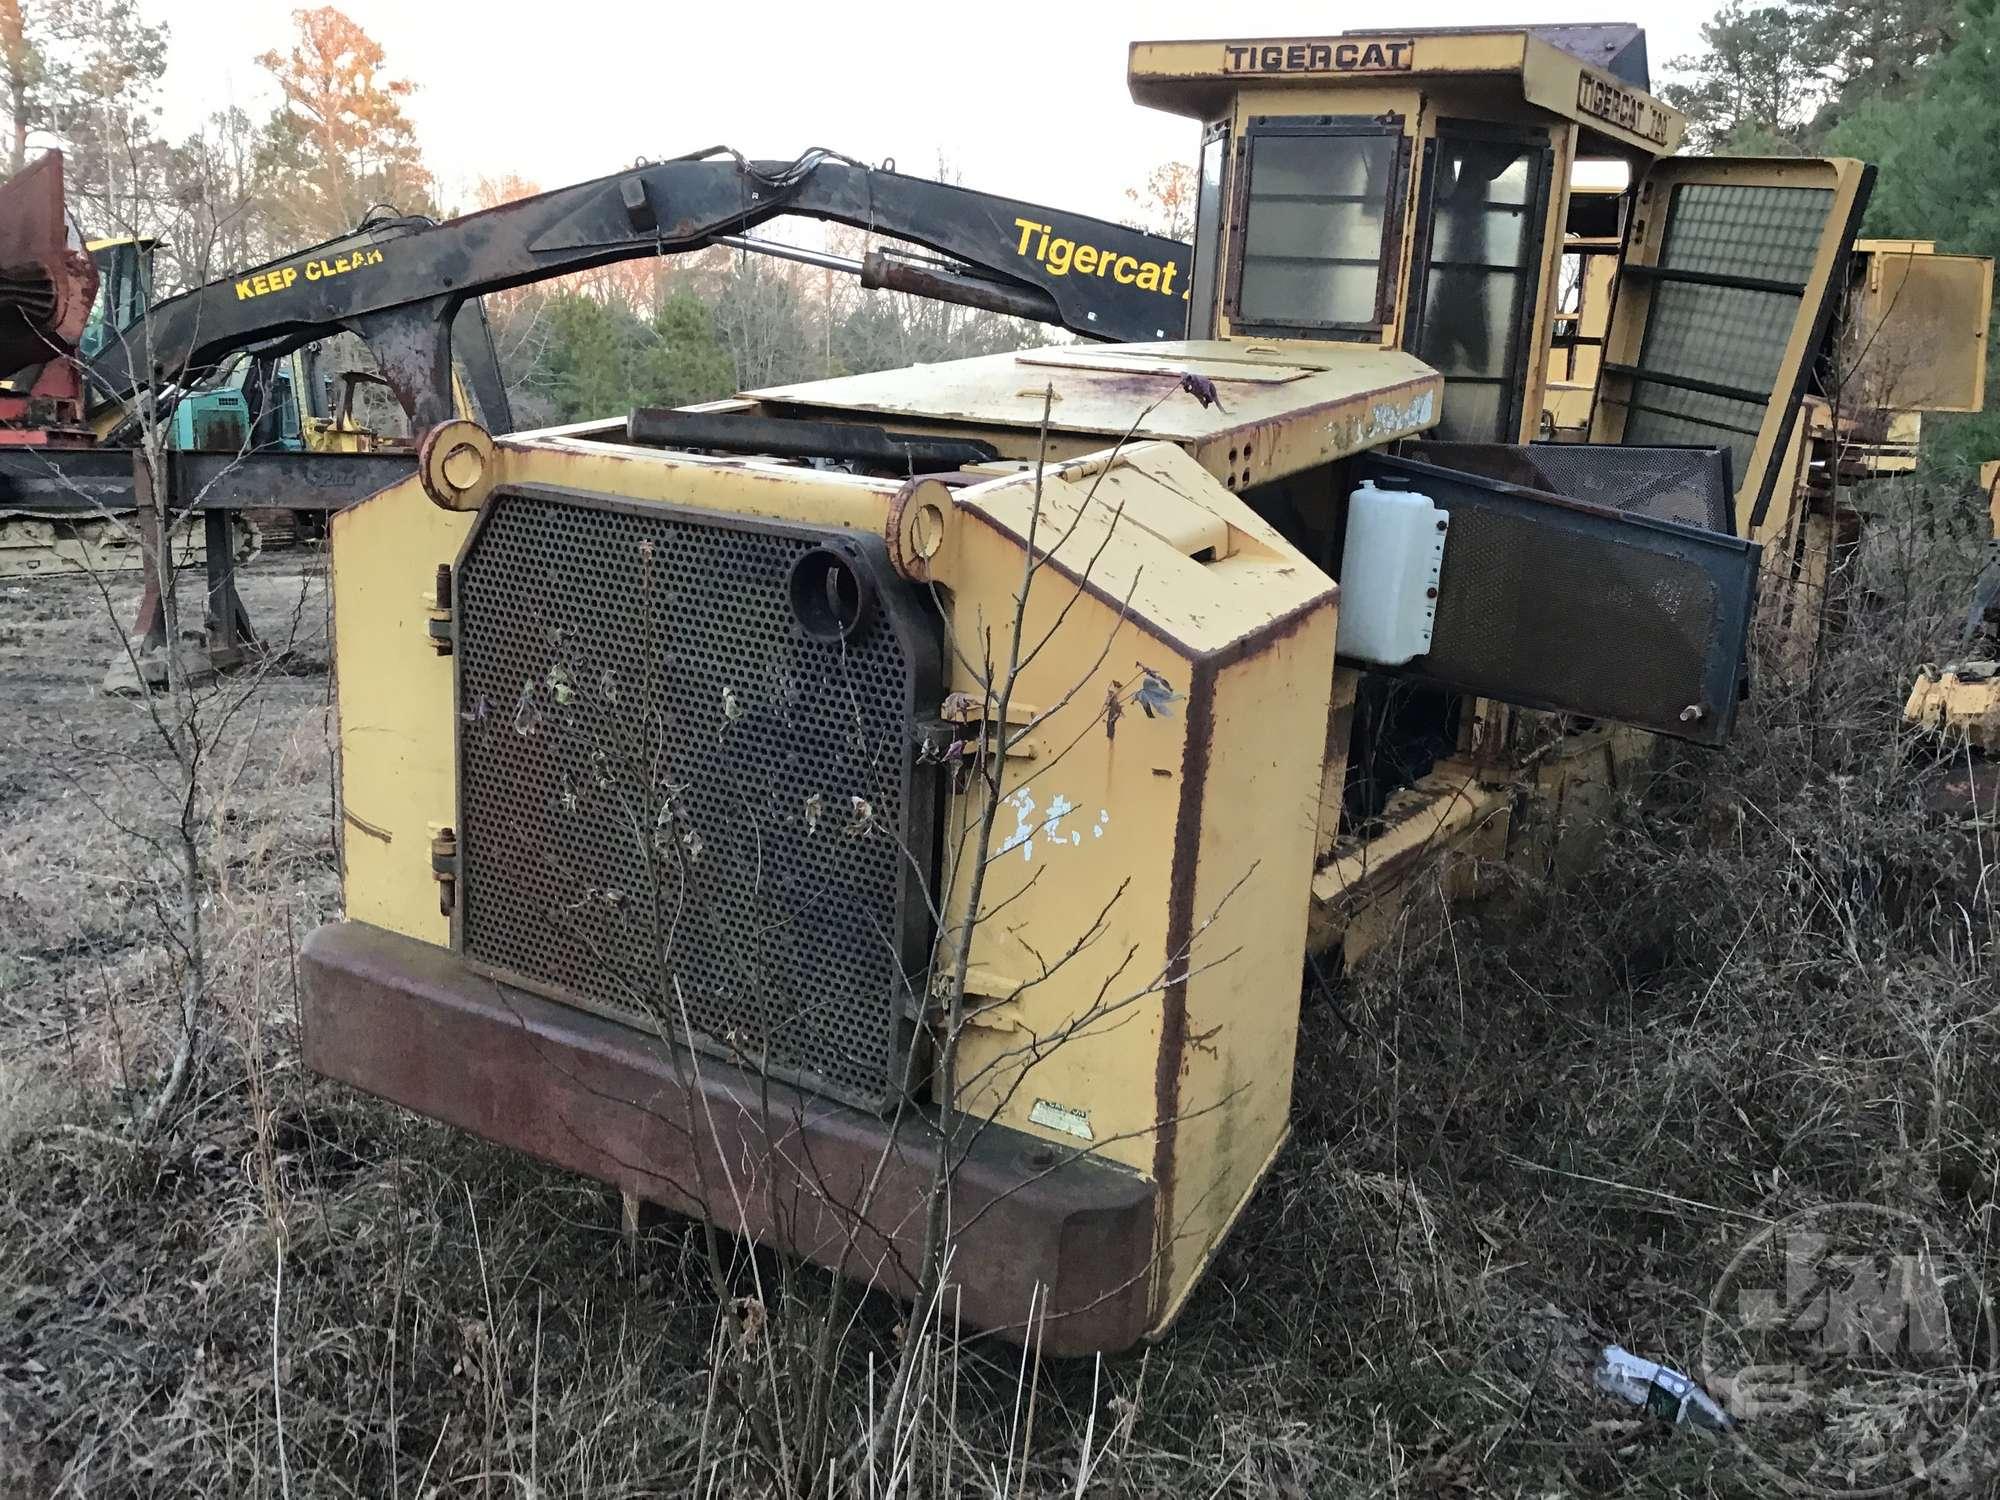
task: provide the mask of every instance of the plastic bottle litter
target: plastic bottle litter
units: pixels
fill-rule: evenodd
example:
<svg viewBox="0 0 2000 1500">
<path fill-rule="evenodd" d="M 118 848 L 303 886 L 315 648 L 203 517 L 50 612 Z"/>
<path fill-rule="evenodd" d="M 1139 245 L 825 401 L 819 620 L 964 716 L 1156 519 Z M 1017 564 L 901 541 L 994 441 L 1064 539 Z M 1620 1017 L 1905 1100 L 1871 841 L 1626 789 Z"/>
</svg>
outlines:
<svg viewBox="0 0 2000 1500">
<path fill-rule="evenodd" d="M 1618 1345 L 1606 1346 L 1592 1376 L 1597 1388 L 1617 1395 L 1660 1419 L 1677 1424 L 1688 1422 L 1715 1431 L 1728 1431 L 1736 1425 L 1734 1419 L 1696 1383 L 1681 1373 L 1635 1355 Z"/>
</svg>

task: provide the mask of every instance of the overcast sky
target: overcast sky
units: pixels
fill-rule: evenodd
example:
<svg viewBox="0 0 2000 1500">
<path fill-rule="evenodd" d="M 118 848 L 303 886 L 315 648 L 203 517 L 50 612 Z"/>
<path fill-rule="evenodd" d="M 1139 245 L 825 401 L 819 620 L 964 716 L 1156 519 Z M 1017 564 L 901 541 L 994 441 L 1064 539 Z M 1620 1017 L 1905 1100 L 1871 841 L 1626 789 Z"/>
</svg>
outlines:
<svg viewBox="0 0 2000 1500">
<path fill-rule="evenodd" d="M 1368 5 L 1276 0 L 1224 3 L 1021 0 L 996 5 L 901 3 L 796 5 L 768 0 L 657 0 L 650 4 L 552 0 L 340 0 L 341 8 L 386 48 L 388 70 L 419 85 L 407 108 L 447 208 L 466 208 L 475 178 L 513 172 L 548 189 L 620 168 L 641 155 L 657 159 L 724 142 L 754 156 L 788 159 L 813 144 L 929 176 L 943 154 L 967 186 L 1109 217 L 1126 209 L 1123 193 L 1159 162 L 1195 156 L 1196 126 L 1131 103 L 1124 78 L 1130 41 L 1174 37 L 1316 35 L 1403 20 L 1423 25 L 1635 18 L 1645 23 L 1656 85 L 1667 60 L 1692 50 L 1708 6 L 1671 6 L 1648 17 L 1614 0 L 1523 0 L 1520 6 L 1447 0 Z M 261 119 L 277 100 L 254 56 L 290 44 L 292 0 L 243 0 L 195 5 L 150 0 L 172 27 L 164 125 L 175 138 L 198 127 L 207 113 L 232 102 Z"/>
</svg>

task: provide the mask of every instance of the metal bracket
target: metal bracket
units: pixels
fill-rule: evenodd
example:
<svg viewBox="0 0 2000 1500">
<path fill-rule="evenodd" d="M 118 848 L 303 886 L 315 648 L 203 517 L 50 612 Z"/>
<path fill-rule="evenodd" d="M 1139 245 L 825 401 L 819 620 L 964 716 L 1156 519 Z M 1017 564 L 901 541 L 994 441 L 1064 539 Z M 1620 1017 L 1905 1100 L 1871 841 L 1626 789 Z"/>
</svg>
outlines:
<svg viewBox="0 0 2000 1500">
<path fill-rule="evenodd" d="M 628 176 L 619 185 L 620 199 L 631 227 L 635 233 L 648 234 L 657 232 L 659 225 L 658 215 L 650 200 L 645 180 L 638 176 Z"/>
<path fill-rule="evenodd" d="M 426 631 L 433 650 L 437 655 L 446 656 L 453 654 L 454 646 L 453 602 L 453 573 L 451 563 L 439 563 L 436 568 L 433 606 L 428 612 Z"/>
<path fill-rule="evenodd" d="M 439 884 L 439 914 L 449 917 L 453 914 L 456 904 L 456 893 L 459 876 L 459 852 L 455 830 L 450 827 L 441 827 L 434 832 L 430 845 L 432 878 Z"/>
</svg>

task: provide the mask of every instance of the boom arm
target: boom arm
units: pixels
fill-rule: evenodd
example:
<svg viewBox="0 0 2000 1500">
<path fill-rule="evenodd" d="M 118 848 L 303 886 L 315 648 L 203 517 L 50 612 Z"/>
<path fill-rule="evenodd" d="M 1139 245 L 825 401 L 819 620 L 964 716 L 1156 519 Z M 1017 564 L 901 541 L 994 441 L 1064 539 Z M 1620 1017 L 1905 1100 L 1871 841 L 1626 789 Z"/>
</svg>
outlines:
<svg viewBox="0 0 2000 1500">
<path fill-rule="evenodd" d="M 1037 318 L 1088 337 L 1133 342 L 1178 337 L 1185 331 L 1189 246 L 1120 225 L 857 164 L 816 150 L 791 163 L 755 162 L 711 153 L 650 164 L 440 223 L 405 219 L 368 227 L 353 237 L 166 300 L 149 309 L 150 328 L 112 341 L 91 363 L 95 393 L 124 401 L 144 384 L 184 384 L 237 349 L 279 341 L 291 347 L 347 329 L 363 338 L 418 429 L 451 416 L 451 324 L 469 298 L 630 259 L 694 251 L 777 216 L 798 215 L 842 223 L 928 247 L 964 265 L 897 283 Z"/>
</svg>

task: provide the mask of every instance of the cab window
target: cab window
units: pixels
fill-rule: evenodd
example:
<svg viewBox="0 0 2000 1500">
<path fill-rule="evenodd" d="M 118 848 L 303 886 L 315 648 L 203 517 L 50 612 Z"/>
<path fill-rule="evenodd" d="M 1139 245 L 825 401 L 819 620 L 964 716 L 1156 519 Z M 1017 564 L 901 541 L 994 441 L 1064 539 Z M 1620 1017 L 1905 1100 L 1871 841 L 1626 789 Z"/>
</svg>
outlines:
<svg viewBox="0 0 2000 1500">
<path fill-rule="evenodd" d="M 1392 267 L 1408 152 L 1398 116 L 1374 118 L 1259 119 L 1249 130 L 1238 196 L 1236 247 L 1232 253 L 1231 320 L 1241 330 L 1283 335 L 1375 338 L 1392 315 L 1395 287 Z"/>
<path fill-rule="evenodd" d="M 1452 440 L 1516 442 L 1534 330 L 1530 320 L 1541 266 L 1551 152 L 1547 137 L 1539 132 L 1505 134 L 1492 128 L 1443 122 L 1427 168 L 1423 199 L 1427 206 L 1414 353 L 1446 377 L 1446 392 L 1437 436 Z"/>
<path fill-rule="evenodd" d="M 92 357 L 103 350 L 119 334 L 135 326 L 152 300 L 151 244 L 139 241 L 121 241 L 100 245 L 89 252 L 99 271 L 99 290 L 78 345 L 85 357 Z"/>
<path fill-rule="evenodd" d="M 1213 338 L 1224 168 L 1227 161 L 1230 137 L 1226 124 L 1215 124 L 1204 133 L 1197 185 L 1193 269 L 1189 293 L 1188 338 L 1198 339 Z"/>
</svg>

